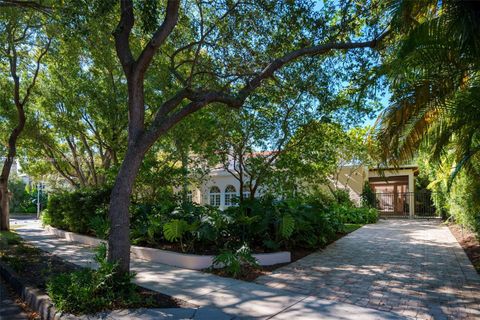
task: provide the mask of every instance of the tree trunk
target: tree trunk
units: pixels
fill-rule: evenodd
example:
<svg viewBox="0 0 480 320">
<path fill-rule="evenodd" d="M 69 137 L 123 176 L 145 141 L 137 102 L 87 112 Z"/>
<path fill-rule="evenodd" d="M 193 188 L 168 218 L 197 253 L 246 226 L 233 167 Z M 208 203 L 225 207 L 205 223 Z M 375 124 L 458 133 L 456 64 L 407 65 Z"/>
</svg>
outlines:
<svg viewBox="0 0 480 320">
<path fill-rule="evenodd" d="M 0 230 L 9 230 L 9 199 L 8 184 L 6 183 L 0 183 L 0 207 L 1 213 Z"/>
<path fill-rule="evenodd" d="M 118 272 L 122 273 L 129 272 L 130 264 L 130 242 L 129 235 L 130 223 L 129 208 L 131 201 L 131 197 L 133 186 L 146 150 L 141 150 L 133 144 L 129 144 L 126 155 L 118 173 L 111 195 L 109 211 L 110 227 L 110 232 L 108 242 L 108 261 L 114 263 L 118 263 Z"/>
<path fill-rule="evenodd" d="M 12 165 L 13 165 L 17 150 L 16 147 L 17 140 L 24 128 L 26 119 L 25 120 L 25 115 L 23 105 L 19 104 L 17 105 L 18 117 L 18 124 L 12 131 L 9 138 L 8 143 L 8 152 L 6 157 L 4 163 L 0 177 L 0 208 L 1 212 L 0 225 L 0 230 L 9 230 L 9 202 L 10 198 L 8 188 L 8 183 Z"/>
</svg>

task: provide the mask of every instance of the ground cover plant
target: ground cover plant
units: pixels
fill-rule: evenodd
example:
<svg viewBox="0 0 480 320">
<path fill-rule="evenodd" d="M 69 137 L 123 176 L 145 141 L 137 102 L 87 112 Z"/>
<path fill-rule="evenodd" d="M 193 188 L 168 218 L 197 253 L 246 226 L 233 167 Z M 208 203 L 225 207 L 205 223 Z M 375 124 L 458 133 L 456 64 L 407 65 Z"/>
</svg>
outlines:
<svg viewBox="0 0 480 320">
<path fill-rule="evenodd" d="M 155 307 L 166 308 L 184 306 L 184 302 L 159 293 L 142 288 L 130 282 L 132 275 L 126 274 L 116 278 L 112 277 L 116 267 L 105 260 L 105 246 L 98 252 L 96 260 L 99 265 L 99 270 L 84 269 L 63 260 L 49 253 L 39 249 L 22 240 L 16 233 L 7 231 L 0 231 L 0 263 L 7 265 L 15 271 L 26 285 L 35 287 L 48 294 L 53 301 L 57 310 L 75 314 L 92 313 L 103 310 L 119 309 L 124 308 Z"/>
</svg>

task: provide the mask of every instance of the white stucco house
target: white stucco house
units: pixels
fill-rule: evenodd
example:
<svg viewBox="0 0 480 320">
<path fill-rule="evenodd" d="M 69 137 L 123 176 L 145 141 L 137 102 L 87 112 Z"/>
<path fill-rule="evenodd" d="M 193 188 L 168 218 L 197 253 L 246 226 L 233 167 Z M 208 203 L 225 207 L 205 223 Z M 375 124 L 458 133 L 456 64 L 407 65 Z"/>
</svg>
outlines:
<svg viewBox="0 0 480 320">
<path fill-rule="evenodd" d="M 406 165 L 395 168 L 391 167 L 385 168 L 375 168 L 356 165 L 358 166 L 346 166 L 340 167 L 330 180 L 330 185 L 335 189 L 343 189 L 348 191 L 352 200 L 356 203 L 360 204 L 362 192 L 366 182 L 369 183 L 373 191 L 377 194 L 379 210 L 386 215 L 415 215 L 415 209 L 414 203 L 415 179 L 418 173 L 418 167 L 415 165 Z M 240 190 L 240 185 L 238 180 L 227 170 L 219 166 L 210 170 L 208 174 L 200 185 L 196 186 L 190 186 L 188 196 L 191 201 L 198 204 L 206 204 L 218 207 L 222 210 L 236 204 L 232 199 L 238 197 L 242 191 L 245 197 L 249 197 L 249 193 L 248 189 Z M 265 190 L 259 190 L 257 193 L 258 197 L 263 194 Z M 325 185 L 326 190 L 330 189 Z"/>
</svg>

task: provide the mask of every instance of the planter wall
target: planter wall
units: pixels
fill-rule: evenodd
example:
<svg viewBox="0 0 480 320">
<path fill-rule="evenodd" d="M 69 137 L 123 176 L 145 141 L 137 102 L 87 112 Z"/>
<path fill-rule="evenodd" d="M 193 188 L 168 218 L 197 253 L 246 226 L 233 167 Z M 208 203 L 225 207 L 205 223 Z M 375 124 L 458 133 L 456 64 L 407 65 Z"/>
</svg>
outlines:
<svg viewBox="0 0 480 320">
<path fill-rule="evenodd" d="M 49 226 L 45 226 L 45 230 L 61 238 L 65 238 L 67 240 L 77 242 L 88 245 L 93 246 L 97 246 L 101 244 L 101 243 L 105 243 L 108 241 L 104 240 L 103 240 L 93 237 L 82 235 L 71 232 L 66 231 Z"/>
<path fill-rule="evenodd" d="M 131 253 L 134 257 L 145 260 L 177 267 L 192 269 L 196 270 L 208 268 L 212 266 L 214 257 L 213 255 L 203 255 L 187 254 L 152 248 L 136 246 L 131 246 Z M 97 246 L 107 241 L 96 238 L 65 231 L 49 226 L 45 226 L 47 231 L 54 234 L 59 237 L 69 240 L 93 246 Z M 291 253 L 287 251 L 280 251 L 282 252 L 254 254 L 253 256 L 257 259 L 259 265 L 266 266 L 282 263 L 287 263 L 291 262 Z"/>
</svg>

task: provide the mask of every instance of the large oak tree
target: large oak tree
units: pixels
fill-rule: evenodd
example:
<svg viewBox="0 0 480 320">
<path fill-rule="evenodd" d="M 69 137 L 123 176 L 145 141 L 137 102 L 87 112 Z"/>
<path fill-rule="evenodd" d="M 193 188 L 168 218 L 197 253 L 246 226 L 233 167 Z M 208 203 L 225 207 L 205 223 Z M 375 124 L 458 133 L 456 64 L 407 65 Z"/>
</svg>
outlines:
<svg viewBox="0 0 480 320">
<path fill-rule="evenodd" d="M 209 105 L 225 105 L 232 108 L 240 108 L 254 91 L 263 84 L 271 84 L 276 72 L 283 68 L 295 66 L 297 59 L 309 57 L 322 58 L 336 53 L 343 54 L 348 51 L 372 53 L 361 49 L 375 48 L 386 33 L 380 31 L 380 24 L 377 18 L 382 10 L 375 1 L 366 1 L 361 5 L 348 1 L 342 4 L 326 4 L 316 7 L 311 1 L 233 1 L 229 0 L 207 1 L 187 1 L 169 0 L 165 2 L 120 0 L 120 19 L 114 34 L 116 51 L 126 77 L 128 89 L 128 111 L 129 117 L 127 150 L 112 190 L 109 215 L 111 225 L 108 246 L 108 259 L 119 263 L 119 272 L 129 271 L 130 258 L 129 223 L 129 204 L 133 186 L 144 156 L 153 144 L 187 116 Z M 148 73 L 162 73 L 170 85 L 158 90 L 154 97 L 146 97 L 145 92 L 145 83 Z M 157 106 L 152 113 L 150 107 L 154 101 Z M 158 16 L 162 17 L 161 22 L 157 23 Z"/>
</svg>

